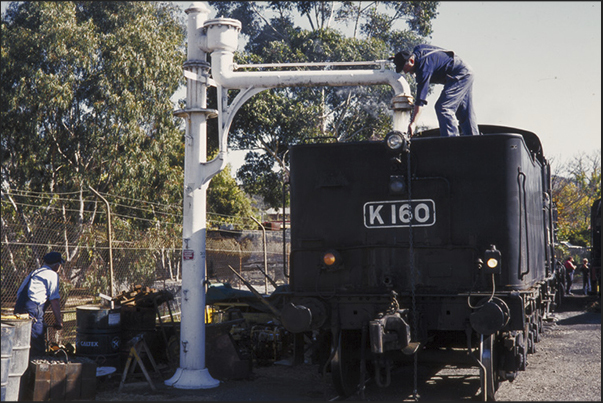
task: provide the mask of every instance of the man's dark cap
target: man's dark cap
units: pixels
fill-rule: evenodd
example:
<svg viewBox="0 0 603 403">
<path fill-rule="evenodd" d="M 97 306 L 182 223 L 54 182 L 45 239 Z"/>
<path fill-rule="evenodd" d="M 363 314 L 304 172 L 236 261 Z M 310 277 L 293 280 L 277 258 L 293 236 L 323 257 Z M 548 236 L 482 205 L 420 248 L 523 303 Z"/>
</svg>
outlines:
<svg viewBox="0 0 603 403">
<path fill-rule="evenodd" d="M 403 50 L 403 51 L 396 53 L 395 56 L 389 58 L 389 60 L 393 60 L 393 61 L 396 66 L 396 72 L 398 73 L 402 72 L 403 68 L 407 61 L 411 56 L 412 54 L 411 52 L 407 50 Z"/>
<path fill-rule="evenodd" d="M 65 261 L 59 252 L 52 251 L 54 252 L 50 252 L 45 255 L 44 255 L 43 259 L 47 264 L 51 264 L 60 263 L 64 265 Z"/>
</svg>

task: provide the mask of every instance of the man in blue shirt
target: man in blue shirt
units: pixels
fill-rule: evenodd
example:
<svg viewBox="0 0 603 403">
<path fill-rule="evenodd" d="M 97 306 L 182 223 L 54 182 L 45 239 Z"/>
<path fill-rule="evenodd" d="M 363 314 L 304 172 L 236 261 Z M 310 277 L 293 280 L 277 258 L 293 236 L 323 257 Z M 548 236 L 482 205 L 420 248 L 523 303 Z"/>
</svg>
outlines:
<svg viewBox="0 0 603 403">
<path fill-rule="evenodd" d="M 413 114 L 407 131 L 410 136 L 414 134 L 417 121 L 422 109 L 427 103 L 427 96 L 430 84 L 443 84 L 444 86 L 440 96 L 435 105 L 435 109 L 439 123 L 441 137 L 459 136 L 459 126 L 461 135 L 479 135 L 479 132 L 472 103 L 472 89 L 474 78 L 472 69 L 451 51 L 431 45 L 418 45 L 410 52 L 406 50 L 399 52 L 392 58 L 396 66 L 396 72 L 402 72 L 415 75 L 417 86 L 417 92 Z"/>
<path fill-rule="evenodd" d="M 61 266 L 65 262 L 60 253 L 56 252 L 49 252 L 43 258 L 45 264 L 41 267 L 35 270 L 26 277 L 17 292 L 17 300 L 14 310 L 14 314 L 22 314 L 27 313 L 33 320 L 31 332 L 30 349 L 30 356 L 37 356 L 44 355 L 46 351 L 44 324 L 44 313 L 48 305 L 51 306 L 55 319 L 55 323 L 54 328 L 61 329 L 63 325 L 60 308 L 59 281 L 58 272 Z"/>
</svg>

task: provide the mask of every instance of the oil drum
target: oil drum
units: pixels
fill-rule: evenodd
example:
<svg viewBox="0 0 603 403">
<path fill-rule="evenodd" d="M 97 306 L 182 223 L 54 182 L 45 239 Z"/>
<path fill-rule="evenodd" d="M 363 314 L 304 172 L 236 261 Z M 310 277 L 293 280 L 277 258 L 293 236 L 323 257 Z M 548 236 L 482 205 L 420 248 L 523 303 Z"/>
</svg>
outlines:
<svg viewBox="0 0 603 403">
<path fill-rule="evenodd" d="M 76 355 L 89 358 L 96 362 L 98 366 L 107 366 L 119 369 L 121 366 L 120 350 L 122 342 L 121 337 L 121 307 L 110 308 L 97 305 L 84 305 L 76 307 Z"/>
<path fill-rule="evenodd" d="M 24 318 L 12 318 L 2 317 L 2 323 L 12 325 L 15 329 L 13 337 L 13 342 L 6 386 L 5 397 L 6 401 L 15 401 L 19 400 L 21 378 L 27 369 L 29 364 L 31 332 L 33 321 L 27 314 Z"/>
<path fill-rule="evenodd" d="M 1 400 L 5 402 L 7 384 L 8 382 L 8 374 L 12 353 L 13 343 L 13 339 L 15 331 L 15 327 L 10 324 L 1 323 L 1 394 Z"/>
<path fill-rule="evenodd" d="M 157 342 L 159 342 L 155 324 L 156 312 L 154 307 L 150 307 L 126 305 L 121 306 L 122 325 L 121 334 L 122 338 L 121 355 L 121 359 L 125 364 L 132 346 L 129 342 L 135 337 L 142 333 L 147 344 L 152 350 Z"/>
</svg>

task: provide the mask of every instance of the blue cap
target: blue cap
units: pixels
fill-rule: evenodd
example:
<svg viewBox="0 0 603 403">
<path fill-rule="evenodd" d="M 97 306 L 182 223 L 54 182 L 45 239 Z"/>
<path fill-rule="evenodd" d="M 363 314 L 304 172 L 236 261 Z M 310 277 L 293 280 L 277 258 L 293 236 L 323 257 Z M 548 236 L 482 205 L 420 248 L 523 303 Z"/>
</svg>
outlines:
<svg viewBox="0 0 603 403">
<path fill-rule="evenodd" d="M 65 261 L 59 252 L 52 251 L 54 252 L 50 252 L 45 255 L 44 255 L 43 259 L 47 264 L 51 264 L 60 263 L 64 265 Z"/>
<path fill-rule="evenodd" d="M 396 72 L 398 73 L 402 72 L 404 66 L 408 60 L 412 55 L 412 52 L 411 52 L 407 50 L 403 50 L 403 51 L 396 53 L 395 56 L 389 58 L 389 60 L 393 60 L 395 65 L 396 65 Z"/>
</svg>

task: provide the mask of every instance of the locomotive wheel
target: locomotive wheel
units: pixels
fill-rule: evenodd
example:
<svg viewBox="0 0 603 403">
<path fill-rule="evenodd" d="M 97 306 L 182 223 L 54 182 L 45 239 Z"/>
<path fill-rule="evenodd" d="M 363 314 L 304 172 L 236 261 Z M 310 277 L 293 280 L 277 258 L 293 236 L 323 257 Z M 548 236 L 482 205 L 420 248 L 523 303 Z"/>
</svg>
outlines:
<svg viewBox="0 0 603 403">
<path fill-rule="evenodd" d="M 483 338 L 480 350 L 480 360 L 485 368 L 484 381 L 486 389 L 486 394 L 485 398 L 489 401 L 495 401 L 495 394 L 500 385 L 497 368 L 498 363 L 495 346 L 495 335 L 491 335 Z"/>
<path fill-rule="evenodd" d="M 536 343 L 540 342 L 541 341 L 542 327 L 542 317 L 538 311 L 536 318 L 536 320 L 534 332 L 534 339 Z"/>
<path fill-rule="evenodd" d="M 533 331 L 529 331 L 528 334 L 528 354 L 532 354 L 536 353 L 535 336 Z"/>
<path fill-rule="evenodd" d="M 331 361 L 331 369 L 333 384 L 340 397 L 347 397 L 355 393 L 359 390 L 360 378 L 361 374 L 360 367 L 360 360 L 361 332 L 352 330 L 341 330 L 339 336 L 336 351 Z"/>
<path fill-rule="evenodd" d="M 519 333 L 517 337 L 516 342 L 518 347 L 517 356 L 517 368 L 521 371 L 526 370 L 527 364 L 527 347 L 526 343 L 527 343 L 524 339 L 523 333 Z"/>
</svg>

